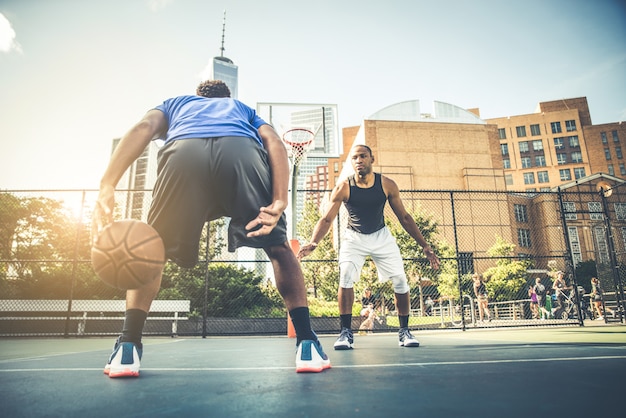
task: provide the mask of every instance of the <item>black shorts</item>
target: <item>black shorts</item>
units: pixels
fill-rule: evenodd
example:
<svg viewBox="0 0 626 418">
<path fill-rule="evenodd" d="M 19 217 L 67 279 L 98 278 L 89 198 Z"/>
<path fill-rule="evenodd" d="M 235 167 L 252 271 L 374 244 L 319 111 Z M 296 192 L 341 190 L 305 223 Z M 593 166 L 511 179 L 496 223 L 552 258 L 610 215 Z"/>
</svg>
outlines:
<svg viewBox="0 0 626 418">
<path fill-rule="evenodd" d="M 220 137 L 214 138 L 176 140 L 163 147 L 158 154 L 157 180 L 154 188 L 152 201 L 147 222 L 158 231 L 164 242 L 167 257 L 182 267 L 193 267 L 198 261 L 199 242 L 205 222 L 226 216 L 231 218 L 228 229 L 228 248 L 231 253 L 241 246 L 264 248 L 282 244 L 287 241 L 285 214 L 269 235 L 251 238 L 246 237 L 245 225 L 257 216 L 261 207 L 271 204 L 273 195 L 270 170 L 267 151 L 253 139 L 242 137 Z"/>
</svg>

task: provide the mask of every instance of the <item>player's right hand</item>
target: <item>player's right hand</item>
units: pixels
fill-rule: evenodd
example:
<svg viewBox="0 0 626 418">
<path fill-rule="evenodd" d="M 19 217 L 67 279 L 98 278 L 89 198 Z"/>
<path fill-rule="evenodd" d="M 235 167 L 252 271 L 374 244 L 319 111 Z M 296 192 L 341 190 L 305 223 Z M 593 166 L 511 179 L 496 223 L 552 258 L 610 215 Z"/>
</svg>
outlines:
<svg viewBox="0 0 626 418">
<path fill-rule="evenodd" d="M 300 260 L 308 255 L 317 248 L 317 244 L 311 243 L 308 244 L 300 247 L 300 248 L 296 256 L 298 260 Z"/>
<path fill-rule="evenodd" d="M 114 186 L 102 185 L 100 189 L 99 193 L 92 216 L 91 237 L 91 241 L 92 245 L 96 244 L 99 234 L 104 227 L 112 223 L 113 221 L 114 196 L 115 190 Z"/>
</svg>

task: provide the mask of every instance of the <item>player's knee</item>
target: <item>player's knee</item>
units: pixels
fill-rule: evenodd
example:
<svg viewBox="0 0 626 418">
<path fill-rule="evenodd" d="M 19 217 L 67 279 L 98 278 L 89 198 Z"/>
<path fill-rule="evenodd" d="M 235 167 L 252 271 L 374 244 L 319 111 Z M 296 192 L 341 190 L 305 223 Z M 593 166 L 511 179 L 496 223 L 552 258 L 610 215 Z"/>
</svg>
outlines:
<svg viewBox="0 0 626 418">
<path fill-rule="evenodd" d="M 356 267 L 352 262 L 348 262 L 340 264 L 340 271 L 339 286 L 342 288 L 353 288 L 355 282 L 358 276 L 358 272 Z"/>
<path fill-rule="evenodd" d="M 404 294 L 408 292 L 409 292 L 410 288 L 407 279 L 405 275 L 400 275 L 402 276 L 395 276 L 391 278 L 392 284 L 393 284 L 394 292 L 397 294 Z"/>
</svg>

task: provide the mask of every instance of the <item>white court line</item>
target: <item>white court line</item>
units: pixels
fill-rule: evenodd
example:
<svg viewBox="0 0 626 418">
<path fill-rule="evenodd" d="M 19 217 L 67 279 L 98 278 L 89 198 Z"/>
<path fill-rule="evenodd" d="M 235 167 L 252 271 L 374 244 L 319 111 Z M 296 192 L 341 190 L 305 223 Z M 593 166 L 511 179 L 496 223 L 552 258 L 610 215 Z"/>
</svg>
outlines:
<svg viewBox="0 0 626 418">
<path fill-rule="evenodd" d="M 626 355 L 621 356 L 602 356 L 580 357 L 541 358 L 525 359 L 514 359 L 492 360 L 437 362 L 398 363 L 378 364 L 348 365 L 341 365 L 331 366 L 335 369 L 375 368 L 412 367 L 428 367 L 435 366 L 468 365 L 505 364 L 518 363 L 541 362 L 559 362 L 589 360 L 622 360 L 626 359 Z M 142 368 L 141 371 L 199 372 L 222 371 L 262 371 L 285 370 L 291 370 L 296 366 L 271 366 L 269 367 L 242 367 L 238 368 L 218 367 L 170 368 Z M 102 371 L 102 368 L 32 368 L 30 369 L 0 369 L 0 373 L 44 372 L 96 371 Z"/>
</svg>

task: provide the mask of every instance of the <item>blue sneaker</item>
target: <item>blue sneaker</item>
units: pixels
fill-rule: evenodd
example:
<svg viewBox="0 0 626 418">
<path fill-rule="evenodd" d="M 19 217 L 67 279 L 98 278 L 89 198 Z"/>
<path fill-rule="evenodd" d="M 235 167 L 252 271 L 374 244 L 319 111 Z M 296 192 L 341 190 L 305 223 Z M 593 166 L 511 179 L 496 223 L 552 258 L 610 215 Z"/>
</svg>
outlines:
<svg viewBox="0 0 626 418">
<path fill-rule="evenodd" d="M 142 344 L 137 344 L 130 342 L 121 342 L 119 337 L 114 346 L 113 351 L 104 369 L 104 374 L 107 374 L 110 378 L 123 377 L 135 377 L 139 376 L 140 361 L 142 356 Z"/>
<path fill-rule="evenodd" d="M 332 367 L 331 366 L 330 361 L 324 352 L 319 340 L 303 340 L 298 344 L 296 358 L 296 373 L 309 372 L 317 373 Z"/>
</svg>

